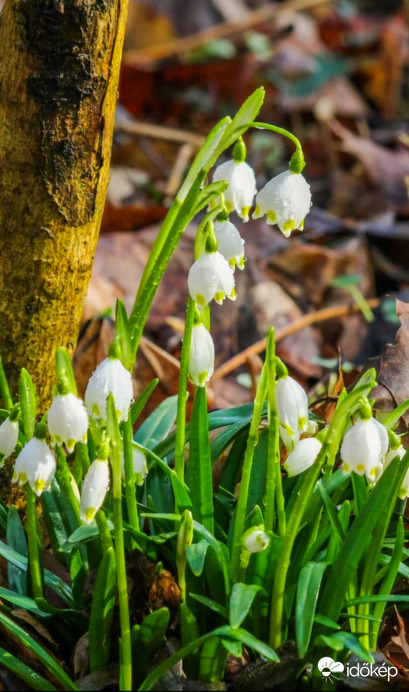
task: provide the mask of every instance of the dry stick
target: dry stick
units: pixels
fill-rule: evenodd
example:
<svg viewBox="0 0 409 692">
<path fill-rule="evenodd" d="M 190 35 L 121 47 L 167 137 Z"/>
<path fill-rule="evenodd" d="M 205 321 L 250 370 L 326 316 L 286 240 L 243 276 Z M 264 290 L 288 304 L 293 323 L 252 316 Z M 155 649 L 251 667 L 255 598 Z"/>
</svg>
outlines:
<svg viewBox="0 0 409 692">
<path fill-rule="evenodd" d="M 287 12 L 292 13 L 316 7 L 324 4 L 328 4 L 329 0 L 288 0 L 279 5 L 275 4 L 270 4 L 248 13 L 246 17 L 239 21 L 214 25 L 208 29 L 189 36 L 152 46 L 148 48 L 125 51 L 122 60 L 127 64 L 136 64 L 147 63 L 177 55 L 199 48 L 212 40 L 224 38 L 235 33 L 248 29 Z"/>
<path fill-rule="evenodd" d="M 205 139 L 204 137 L 186 130 L 173 128 L 135 120 L 130 122 L 120 123 L 115 125 L 115 132 L 125 133 L 129 135 L 138 136 L 143 136 L 177 142 L 184 144 L 189 144 L 195 148 L 200 149 Z"/>
<path fill-rule="evenodd" d="M 293 334 L 313 324 L 359 312 L 362 310 L 357 304 L 344 306 L 335 306 L 323 309 L 304 315 L 275 333 L 275 337 L 276 343 Z M 225 376 L 246 362 L 248 358 L 265 350 L 266 346 L 266 338 L 263 338 L 244 350 L 216 369 L 211 379 L 211 383 Z M 368 306 L 372 308 L 378 307 L 380 303 L 380 298 L 375 298 L 367 301 Z"/>
</svg>

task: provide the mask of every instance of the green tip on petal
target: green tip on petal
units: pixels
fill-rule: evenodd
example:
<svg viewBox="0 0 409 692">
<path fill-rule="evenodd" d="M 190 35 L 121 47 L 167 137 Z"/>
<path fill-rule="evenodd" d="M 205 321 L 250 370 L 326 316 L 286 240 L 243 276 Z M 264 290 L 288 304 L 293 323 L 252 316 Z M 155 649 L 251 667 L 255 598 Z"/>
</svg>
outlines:
<svg viewBox="0 0 409 692">
<path fill-rule="evenodd" d="M 215 293 L 214 298 L 217 303 L 221 304 L 223 301 L 225 297 L 225 296 L 224 292 L 220 291 L 219 291 Z"/>
<path fill-rule="evenodd" d="M 198 306 L 200 307 L 204 307 L 206 304 L 206 300 L 204 296 L 200 294 L 196 294 L 196 295 L 195 299 Z"/>
<path fill-rule="evenodd" d="M 268 221 L 273 224 L 275 223 L 277 219 L 277 215 L 275 211 L 273 210 L 268 210 L 266 214 Z"/>
<path fill-rule="evenodd" d="M 85 510 L 85 521 L 88 522 L 92 521 L 95 515 L 95 509 L 94 507 L 90 507 Z"/>
<path fill-rule="evenodd" d="M 91 409 L 92 414 L 98 417 L 100 416 L 100 411 L 99 407 L 97 403 L 94 403 L 92 406 L 92 411 Z"/>
<path fill-rule="evenodd" d="M 207 380 L 208 374 L 207 372 L 203 372 L 199 374 L 198 380 L 199 384 L 198 386 L 204 386 Z"/>
<path fill-rule="evenodd" d="M 250 206 L 245 206 L 247 207 L 243 207 L 241 211 L 242 215 L 243 218 L 247 218 L 249 215 L 250 210 Z"/>
<path fill-rule="evenodd" d="M 295 223 L 293 219 L 290 219 L 283 224 L 283 230 L 286 232 L 291 232 L 295 227 Z"/>
<path fill-rule="evenodd" d="M 43 492 L 45 484 L 45 481 L 42 479 L 36 479 L 34 483 L 34 490 L 36 494 L 40 494 Z"/>
</svg>

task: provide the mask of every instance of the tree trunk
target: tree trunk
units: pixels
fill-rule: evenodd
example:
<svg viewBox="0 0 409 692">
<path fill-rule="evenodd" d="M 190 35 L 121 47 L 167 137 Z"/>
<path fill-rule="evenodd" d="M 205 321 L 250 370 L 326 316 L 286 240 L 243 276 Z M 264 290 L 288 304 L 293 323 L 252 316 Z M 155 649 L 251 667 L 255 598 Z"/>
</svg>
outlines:
<svg viewBox="0 0 409 692">
<path fill-rule="evenodd" d="M 54 376 L 54 354 L 57 346 L 64 346 L 72 353 L 76 343 L 81 314 L 90 276 L 106 192 L 118 81 L 127 5 L 126 0 L 6 0 L 0 19 L 0 352 L 13 394 L 17 389 L 20 369 L 25 366 L 36 383 L 40 413 L 47 408 Z"/>
</svg>

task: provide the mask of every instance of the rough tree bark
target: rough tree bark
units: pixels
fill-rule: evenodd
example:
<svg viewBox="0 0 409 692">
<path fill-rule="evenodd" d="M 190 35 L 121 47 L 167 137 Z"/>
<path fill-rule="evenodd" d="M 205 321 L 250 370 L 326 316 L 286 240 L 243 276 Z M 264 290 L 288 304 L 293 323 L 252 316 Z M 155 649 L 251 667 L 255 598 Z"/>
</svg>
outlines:
<svg viewBox="0 0 409 692">
<path fill-rule="evenodd" d="M 20 368 L 27 367 L 37 387 L 40 411 L 47 406 L 54 377 L 54 354 L 56 346 L 63 345 L 72 353 L 76 342 L 82 308 L 90 276 L 106 192 L 119 71 L 127 6 L 126 0 L 6 0 L 0 19 L 0 352 L 12 389 L 16 391 Z"/>
</svg>

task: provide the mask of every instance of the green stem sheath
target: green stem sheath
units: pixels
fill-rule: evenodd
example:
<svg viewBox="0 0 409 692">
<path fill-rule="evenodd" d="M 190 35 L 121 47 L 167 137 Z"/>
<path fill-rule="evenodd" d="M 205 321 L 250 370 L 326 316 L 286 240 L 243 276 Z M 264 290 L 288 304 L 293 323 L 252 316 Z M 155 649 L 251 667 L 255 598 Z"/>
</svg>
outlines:
<svg viewBox="0 0 409 692">
<path fill-rule="evenodd" d="M 121 424 L 123 444 L 125 478 L 125 494 L 128 516 L 128 522 L 135 530 L 139 530 L 139 524 L 135 483 L 135 475 L 133 467 L 133 451 L 132 447 L 133 435 L 132 423 L 129 415 L 128 419 Z"/>
<path fill-rule="evenodd" d="M 39 542 L 37 526 L 36 495 L 29 483 L 26 483 L 26 503 L 27 525 L 28 550 L 30 571 L 31 583 L 34 600 L 38 600 L 43 601 L 43 577 L 40 559 Z"/>
</svg>

